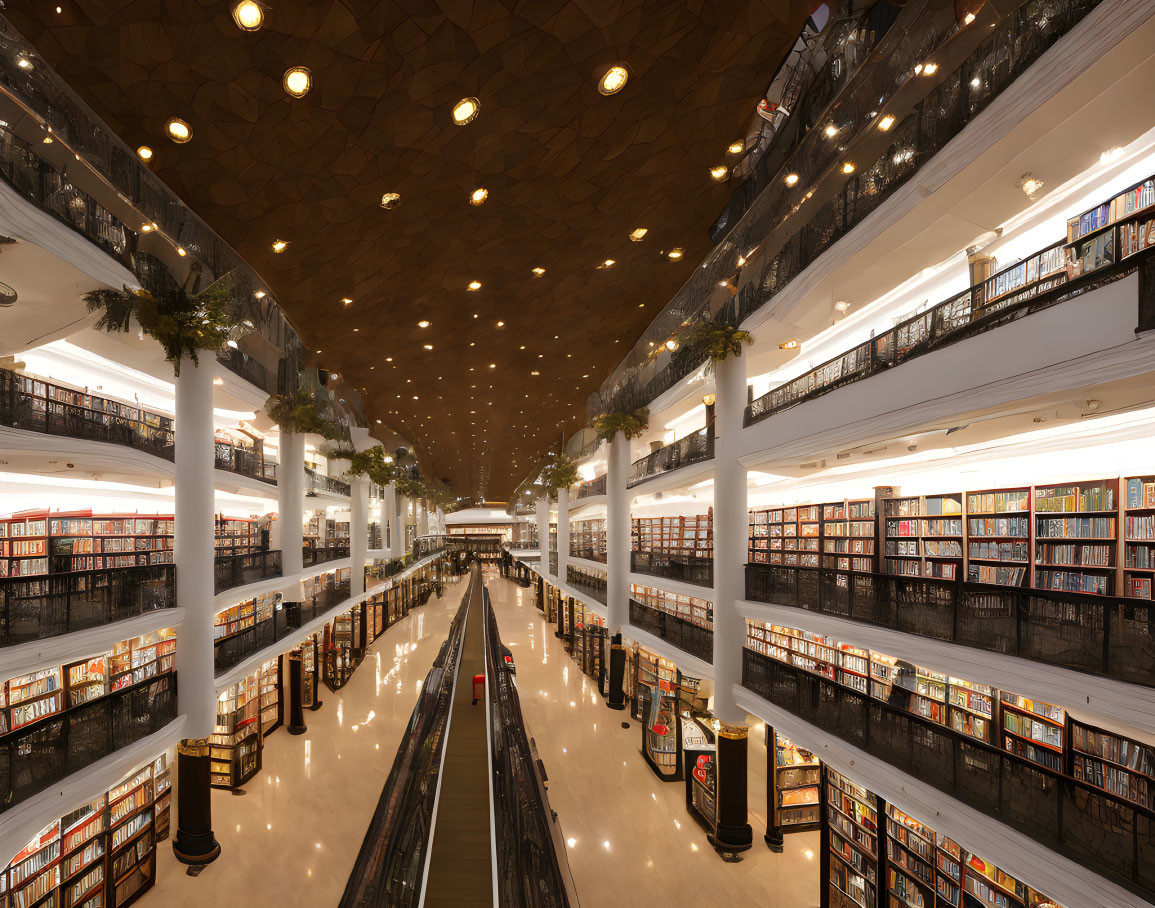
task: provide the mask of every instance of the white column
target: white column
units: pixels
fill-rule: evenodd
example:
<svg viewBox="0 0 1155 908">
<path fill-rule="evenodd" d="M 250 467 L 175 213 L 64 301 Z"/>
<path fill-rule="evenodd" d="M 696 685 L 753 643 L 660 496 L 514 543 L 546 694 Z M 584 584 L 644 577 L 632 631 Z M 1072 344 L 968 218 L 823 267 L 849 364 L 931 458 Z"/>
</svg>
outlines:
<svg viewBox="0 0 1155 908">
<path fill-rule="evenodd" d="M 176 654 L 180 712 L 188 717 L 184 732 L 186 738 L 202 738 L 212 734 L 215 723 L 214 652 L 214 507 L 213 359 L 206 354 L 200 367 L 187 357 L 182 360 L 175 391 L 176 426 L 175 441 L 175 512 L 174 552 L 177 603 L 186 613 L 179 630 Z"/>
<path fill-rule="evenodd" d="M 538 532 L 540 557 L 539 566 L 542 576 L 551 576 L 549 568 L 549 502 L 548 498 L 543 497 L 536 500 L 536 520 Z"/>
<path fill-rule="evenodd" d="M 368 542 L 368 510 L 369 480 L 363 476 L 354 476 L 350 478 L 351 491 L 350 524 L 351 591 L 353 597 L 364 592 L 364 572 Z"/>
<path fill-rule="evenodd" d="M 304 470 L 304 450 L 305 438 L 303 434 L 282 432 L 280 436 L 278 475 L 278 508 L 277 523 L 280 527 L 279 543 L 282 554 L 282 572 L 286 577 L 295 576 L 303 571 L 302 550 L 305 475 Z"/>
<path fill-rule="evenodd" d="M 558 489 L 557 506 L 558 573 L 559 578 L 564 579 L 568 576 L 567 568 L 570 557 L 570 533 L 568 512 L 569 508 L 569 493 L 568 489 Z"/>
<path fill-rule="evenodd" d="M 391 558 L 398 557 L 400 550 L 399 545 L 398 507 L 396 487 L 395 482 L 390 482 L 384 491 L 384 498 L 385 504 L 384 513 L 388 528 L 388 542 L 389 554 Z"/>
<path fill-rule="evenodd" d="M 629 610 L 628 605 L 631 539 L 630 524 L 630 498 L 626 486 L 629 470 L 629 442 L 619 430 L 610 443 L 607 474 L 607 601 L 608 632 L 611 636 L 620 632 L 628 622 Z"/>
<path fill-rule="evenodd" d="M 737 608 L 737 601 L 744 598 L 744 566 L 747 547 L 747 470 L 737 460 L 746 396 L 746 357 L 734 356 L 716 365 L 716 403 L 714 481 L 714 564 L 713 663 L 715 678 L 713 714 L 724 723 L 742 725 L 746 723 L 746 712 L 734 703 L 733 688 L 741 679 L 744 621 Z"/>
<path fill-rule="evenodd" d="M 417 501 L 417 532 L 419 536 L 428 535 L 429 531 L 429 518 L 428 503 L 424 501 Z"/>
</svg>

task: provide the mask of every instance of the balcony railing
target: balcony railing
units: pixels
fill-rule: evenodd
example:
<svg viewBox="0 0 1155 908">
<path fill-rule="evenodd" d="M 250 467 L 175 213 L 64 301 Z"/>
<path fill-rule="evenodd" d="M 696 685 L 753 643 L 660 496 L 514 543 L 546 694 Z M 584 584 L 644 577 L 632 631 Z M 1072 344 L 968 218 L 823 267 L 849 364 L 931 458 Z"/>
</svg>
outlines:
<svg viewBox="0 0 1155 908">
<path fill-rule="evenodd" d="M 1151 253 L 1147 250 L 1112 265 L 1070 280 L 1064 270 L 1057 271 L 997 299 L 986 300 L 987 289 L 994 285 L 997 275 L 861 344 L 802 375 L 769 391 L 747 406 L 743 423 L 749 425 L 798 404 L 977 334 L 981 334 L 1109 284 L 1133 272 Z M 1056 253 L 1061 263 L 1063 243 L 1057 243 L 1026 261 Z M 1022 267 L 1020 262 L 1004 271 L 1013 271 Z M 1112 248 L 1122 248 L 1116 235 Z"/>
<path fill-rule="evenodd" d="M 712 664 L 713 652 L 713 632 L 675 615 L 648 607 L 636 600 L 630 599 L 630 625 L 655 635 L 687 653 Z"/>
<path fill-rule="evenodd" d="M 824 110 L 795 110 L 811 126 L 779 168 L 707 259 L 638 341 L 633 350 L 589 400 L 590 415 L 609 410 L 633 410 L 645 406 L 701 365 L 702 359 L 685 346 L 670 354 L 651 355 L 688 319 L 703 316 L 738 325 L 783 290 L 811 264 L 876 210 L 1023 74 L 1031 64 L 1083 19 L 1099 0 L 1028 0 L 996 24 L 958 67 L 936 83 L 908 115 L 890 129 L 888 148 L 875 160 L 862 162 L 853 176 L 825 203 L 797 208 L 807 187 L 818 185 L 838 163 L 841 150 L 874 131 L 880 106 L 900 88 L 910 91 L 916 65 L 930 59 L 944 40 L 974 40 L 956 31 L 953 20 L 940 18 L 930 0 L 908 0 L 899 20 Z M 758 247 L 764 252 L 745 266 L 755 279 L 735 281 L 738 255 Z M 723 282 L 740 285 L 740 292 L 727 304 L 718 287 Z M 791 172 L 800 175 L 796 193 L 781 191 L 784 177 Z M 831 123 L 842 129 L 834 142 L 824 132 Z"/>
<path fill-rule="evenodd" d="M 257 449 L 223 442 L 216 442 L 214 446 L 215 454 L 215 468 L 250 477 L 271 484 L 277 484 L 277 464 L 264 460 L 263 456 Z"/>
<path fill-rule="evenodd" d="M 607 600 L 608 581 L 606 577 L 569 564 L 567 568 L 567 575 L 566 579 L 568 584 L 578 590 L 586 593 L 600 603 L 606 604 Z"/>
<path fill-rule="evenodd" d="M 585 498 L 606 495 L 607 483 L 607 475 L 603 475 L 583 483 L 579 486 L 576 495 L 579 500 Z"/>
<path fill-rule="evenodd" d="M 281 552 L 276 550 L 220 557 L 214 559 L 214 570 L 215 592 L 219 594 L 226 590 L 264 580 L 282 576 Z"/>
<path fill-rule="evenodd" d="M 631 571 L 705 587 L 713 587 L 713 558 L 660 551 L 643 551 L 633 550 L 631 554 Z"/>
<path fill-rule="evenodd" d="M 448 543 L 448 536 L 440 534 L 418 537 L 414 539 L 411 554 L 414 561 L 418 560 L 443 551 Z M 500 543 L 495 547 L 500 551 Z M 483 539 L 490 539 L 490 537 L 483 537 Z M 484 549 L 485 552 L 491 549 Z"/>
<path fill-rule="evenodd" d="M 1155 687 L 1155 607 L 1151 602 L 1083 594 L 871 574 L 851 574 L 827 569 L 747 564 L 745 598 L 808 610 L 1049 664 L 1101 674 L 1132 683 Z"/>
<path fill-rule="evenodd" d="M 170 461 L 174 458 L 173 418 L 124 403 L 88 394 L 84 391 L 0 369 L 0 425 L 45 434 L 109 443 L 138 449 Z"/>
<path fill-rule="evenodd" d="M 658 450 L 632 464 L 626 487 L 632 487 L 656 476 L 676 470 L 682 467 L 712 459 L 714 455 L 714 426 L 708 426 Z"/>
<path fill-rule="evenodd" d="M 348 545 L 333 545 L 329 546 L 302 546 L 302 566 L 307 567 L 349 557 L 350 551 Z"/>
<path fill-rule="evenodd" d="M 601 545 L 587 544 L 583 544 L 575 542 L 570 545 L 570 556 L 605 564 L 607 561 L 608 555 L 605 549 L 605 541 L 603 537 Z"/>
<path fill-rule="evenodd" d="M 176 674 L 168 672 L 36 721 L 0 738 L 0 811 L 5 811 L 104 758 L 160 730 L 177 717 Z"/>
<path fill-rule="evenodd" d="M 412 561 L 411 556 L 407 553 L 400 558 L 392 559 L 385 563 L 365 567 L 365 582 L 367 588 L 383 581 L 402 572 Z"/>
<path fill-rule="evenodd" d="M 1086 784 L 909 712 L 817 675 L 746 649 L 743 662 L 743 686 L 779 707 L 978 810 L 996 818 L 1050 848 L 1150 899 L 1155 898 L 1155 880 L 1149 872 L 1155 851 L 1155 814 Z"/>
<path fill-rule="evenodd" d="M 319 473 L 311 468 L 306 467 L 306 492 L 323 492 L 346 496 L 351 496 L 351 486 L 347 483 Z"/>
<path fill-rule="evenodd" d="M 558 572 L 558 556 L 556 551 L 551 551 L 549 554 L 549 565 L 550 575 L 556 577 Z"/>
</svg>

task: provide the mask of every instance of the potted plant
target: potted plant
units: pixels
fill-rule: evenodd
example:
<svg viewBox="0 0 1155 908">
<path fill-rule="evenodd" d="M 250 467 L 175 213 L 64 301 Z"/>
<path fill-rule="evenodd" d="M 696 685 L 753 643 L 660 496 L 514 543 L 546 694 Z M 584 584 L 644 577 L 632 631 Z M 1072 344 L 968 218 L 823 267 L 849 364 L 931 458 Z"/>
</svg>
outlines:
<svg viewBox="0 0 1155 908">
<path fill-rule="evenodd" d="M 753 339 L 751 334 L 734 326 L 723 324 L 707 319 L 691 321 L 680 329 L 677 335 L 680 344 L 691 351 L 698 358 L 704 357 L 709 359 L 711 366 L 732 356 L 740 356 L 744 345 L 752 343 Z"/>
<path fill-rule="evenodd" d="M 347 430 L 324 415 L 319 408 L 315 396 L 306 388 L 300 385 L 292 395 L 276 395 L 270 398 L 266 405 L 266 412 L 283 432 L 319 434 L 326 439 L 334 441 L 347 439 Z"/>
<path fill-rule="evenodd" d="M 576 462 L 562 451 L 550 455 L 543 467 L 540 474 L 540 483 L 551 498 L 556 498 L 559 489 L 568 489 L 576 480 L 578 476 Z"/>
<path fill-rule="evenodd" d="M 618 431 L 622 432 L 627 440 L 641 436 L 648 429 L 649 413 L 648 408 L 644 407 L 631 412 L 618 411 L 604 413 L 596 417 L 594 421 L 594 429 L 600 439 L 607 441 L 611 441 Z"/>
</svg>

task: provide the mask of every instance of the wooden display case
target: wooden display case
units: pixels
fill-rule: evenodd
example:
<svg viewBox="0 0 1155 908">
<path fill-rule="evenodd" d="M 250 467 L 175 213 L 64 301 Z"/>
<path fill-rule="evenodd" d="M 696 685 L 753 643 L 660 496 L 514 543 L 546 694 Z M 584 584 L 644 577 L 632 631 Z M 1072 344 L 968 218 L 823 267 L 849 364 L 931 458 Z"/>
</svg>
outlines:
<svg viewBox="0 0 1155 908">
<path fill-rule="evenodd" d="M 259 770 L 261 764 L 260 699 L 258 675 L 254 674 L 245 678 L 223 692 L 218 698 L 216 726 L 210 738 L 210 780 L 214 787 L 232 789 L 239 788 Z"/>
<path fill-rule="evenodd" d="M 884 552 L 886 573 L 901 576 L 955 580 L 960 578 L 963 559 L 963 538 L 962 493 L 889 498 L 884 500 Z"/>
</svg>

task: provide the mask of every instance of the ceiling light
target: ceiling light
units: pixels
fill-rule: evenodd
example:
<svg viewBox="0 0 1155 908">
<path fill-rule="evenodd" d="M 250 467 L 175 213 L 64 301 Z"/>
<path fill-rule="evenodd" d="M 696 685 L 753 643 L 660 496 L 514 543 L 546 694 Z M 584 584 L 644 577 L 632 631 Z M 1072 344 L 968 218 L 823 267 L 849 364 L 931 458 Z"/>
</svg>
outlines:
<svg viewBox="0 0 1155 908">
<path fill-rule="evenodd" d="M 351 298 L 342 298 L 341 302 L 342 302 L 344 306 L 348 307 L 348 306 L 352 305 L 353 301 Z"/>
<path fill-rule="evenodd" d="M 188 142 L 192 136 L 192 130 L 188 123 L 180 118 L 172 117 L 165 123 L 165 131 L 169 138 L 175 143 L 182 144 Z"/>
<path fill-rule="evenodd" d="M 1020 186 L 1022 190 L 1029 198 L 1033 198 L 1036 193 L 1041 189 L 1044 184 L 1042 180 L 1035 178 L 1029 173 L 1020 178 Z"/>
<path fill-rule="evenodd" d="M 45 136 L 42 141 L 43 144 L 53 144 L 53 140 L 51 136 Z"/>
<path fill-rule="evenodd" d="M 176 249 L 178 256 L 183 257 L 187 256 L 187 251 L 182 247 L 178 246 Z"/>
<path fill-rule="evenodd" d="M 475 280 L 470 282 L 467 286 L 467 290 L 472 291 L 476 291 L 480 289 L 482 285 L 480 281 Z"/>
<path fill-rule="evenodd" d="M 745 147 L 743 141 L 739 140 L 732 143 L 727 150 L 729 154 L 739 154 L 743 152 Z"/>
<path fill-rule="evenodd" d="M 599 92 L 604 95 L 611 95 L 620 91 L 626 84 L 629 78 L 629 73 L 626 67 L 620 63 L 610 67 L 600 79 L 598 85 Z"/>
<path fill-rule="evenodd" d="M 877 126 L 878 129 L 885 132 L 890 130 L 896 120 L 895 115 L 887 114 L 880 119 Z"/>
<path fill-rule="evenodd" d="M 838 301 L 834 304 L 834 308 L 839 312 L 845 313 L 850 307 L 850 303 L 846 301 Z"/>
<path fill-rule="evenodd" d="M 490 365 L 489 363 L 489 368 L 492 369 L 496 368 L 496 363 L 491 363 Z"/>
<path fill-rule="evenodd" d="M 920 75 L 923 70 L 923 64 L 915 64 L 914 71 L 913 69 L 915 75 Z"/>
<path fill-rule="evenodd" d="M 795 349 L 799 347 L 799 342 L 796 337 L 785 342 L 779 344 L 779 349 Z"/>
<path fill-rule="evenodd" d="M 648 228 L 635 228 L 629 235 L 630 240 L 633 242 L 640 242 L 648 232 Z"/>
<path fill-rule="evenodd" d="M 224 384 L 224 380 L 219 377 L 214 377 L 213 384 L 219 386 Z"/>
<path fill-rule="evenodd" d="M 380 206 L 386 210 L 390 210 L 396 207 L 400 201 L 400 194 L 395 192 L 389 192 L 382 195 L 380 202 Z"/>
<path fill-rule="evenodd" d="M 615 260 L 611 259 L 606 259 L 600 267 L 605 268 L 610 268 L 615 264 Z"/>
<path fill-rule="evenodd" d="M 981 80 L 979 76 L 974 76 L 970 82 L 971 87 L 977 89 L 981 86 Z"/>
<path fill-rule="evenodd" d="M 505 323 L 504 322 L 499 320 L 496 324 L 498 328 L 500 328 L 504 327 Z"/>
<path fill-rule="evenodd" d="M 245 31 L 254 31 L 260 28 L 263 22 L 264 14 L 260 6 L 253 0 L 243 0 L 233 6 L 232 13 L 233 18 L 238 27 Z"/>
<path fill-rule="evenodd" d="M 18 67 L 26 71 L 29 71 L 33 69 L 33 65 L 29 59 L 24 56 L 18 57 L 16 62 Z"/>
<path fill-rule="evenodd" d="M 139 158 L 144 162 L 148 162 L 153 158 L 154 152 L 148 145 L 143 145 L 138 147 L 137 152 Z"/>
<path fill-rule="evenodd" d="M 266 292 L 262 290 L 258 290 L 254 292 L 254 297 L 259 300 L 264 298 L 266 296 Z"/>
<path fill-rule="evenodd" d="M 785 186 L 792 187 L 798 183 L 800 176 L 796 173 L 789 173 L 784 178 Z"/>
<path fill-rule="evenodd" d="M 151 224 L 146 223 L 141 226 L 141 232 L 146 233 L 151 232 L 153 228 Z"/>
<path fill-rule="evenodd" d="M 427 344 L 423 345 L 425 350 L 432 350 L 433 346 L 430 344 Z"/>
<path fill-rule="evenodd" d="M 938 64 L 932 62 L 924 65 L 922 69 L 922 75 L 930 77 L 935 74 L 938 68 Z"/>
<path fill-rule="evenodd" d="M 536 370 L 532 370 L 534 371 L 531 371 L 531 376 L 536 376 L 540 375 L 540 371 Z"/>
<path fill-rule="evenodd" d="M 545 269 L 539 266 L 532 269 L 532 273 L 536 276 L 540 277 L 545 273 Z"/>
<path fill-rule="evenodd" d="M 826 136 L 829 138 L 832 138 L 837 135 L 838 129 L 832 122 L 826 126 L 824 131 Z"/>
<path fill-rule="evenodd" d="M 684 254 L 684 250 L 680 247 L 676 247 L 667 253 L 668 258 L 675 261 L 682 258 Z"/>
<path fill-rule="evenodd" d="M 294 98 L 303 98 L 311 88 L 312 83 L 310 70 L 303 66 L 296 66 L 288 69 L 284 73 L 282 82 L 284 90 Z"/>
<path fill-rule="evenodd" d="M 847 175 L 852 174 L 855 170 L 855 165 L 851 162 L 844 162 L 841 168 L 842 173 Z"/>
<path fill-rule="evenodd" d="M 455 124 L 460 126 L 465 125 L 472 121 L 478 116 L 480 109 L 480 103 L 475 97 L 467 97 L 457 102 L 452 109 L 452 117 Z"/>
<path fill-rule="evenodd" d="M 710 176 L 715 181 L 721 181 L 725 179 L 729 172 L 728 168 L 724 165 L 719 165 L 710 169 Z"/>
<path fill-rule="evenodd" d="M 431 323 L 427 320 L 422 320 L 418 322 L 418 327 L 423 328 L 428 328 Z"/>
<path fill-rule="evenodd" d="M 480 206 L 487 200 L 488 194 L 488 190 L 482 187 L 474 190 L 470 197 L 470 204 L 474 206 Z"/>
<path fill-rule="evenodd" d="M 964 16 L 963 23 L 964 25 L 968 25 L 972 24 L 975 20 L 976 16 L 973 12 L 969 12 Z"/>
<path fill-rule="evenodd" d="M 666 349 L 672 352 L 677 350 L 679 348 L 679 344 L 677 340 L 673 338 L 671 338 L 666 341 L 664 345 Z"/>
<path fill-rule="evenodd" d="M 278 239 L 272 244 L 272 248 L 275 253 L 280 253 L 284 251 L 289 242 Z"/>
</svg>

